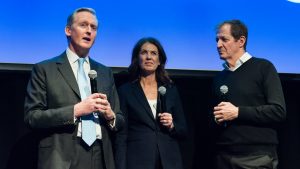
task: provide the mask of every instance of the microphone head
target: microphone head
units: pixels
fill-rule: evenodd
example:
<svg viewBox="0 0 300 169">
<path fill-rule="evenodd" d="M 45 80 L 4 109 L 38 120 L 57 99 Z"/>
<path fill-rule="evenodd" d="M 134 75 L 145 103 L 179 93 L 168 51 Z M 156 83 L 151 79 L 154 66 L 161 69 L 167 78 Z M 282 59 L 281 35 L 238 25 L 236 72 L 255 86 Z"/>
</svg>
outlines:
<svg viewBox="0 0 300 169">
<path fill-rule="evenodd" d="M 222 85 L 220 88 L 220 92 L 223 94 L 226 94 L 228 91 L 228 87 L 226 85 Z"/>
<path fill-rule="evenodd" d="M 164 86 L 160 86 L 158 89 L 158 91 L 163 97 L 166 93 L 166 88 Z"/>
<path fill-rule="evenodd" d="M 89 78 L 91 79 L 95 79 L 97 76 L 97 72 L 94 70 L 90 70 L 88 74 Z"/>
</svg>

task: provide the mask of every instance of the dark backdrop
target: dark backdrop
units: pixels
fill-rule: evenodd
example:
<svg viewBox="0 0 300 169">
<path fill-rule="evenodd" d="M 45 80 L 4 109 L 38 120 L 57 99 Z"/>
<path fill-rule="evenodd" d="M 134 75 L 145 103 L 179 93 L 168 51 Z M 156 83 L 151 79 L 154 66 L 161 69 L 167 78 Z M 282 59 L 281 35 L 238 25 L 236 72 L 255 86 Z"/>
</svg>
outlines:
<svg viewBox="0 0 300 169">
<path fill-rule="evenodd" d="M 0 95 L 1 93 L 0 108 L 1 117 L 0 126 L 1 131 L 0 142 L 0 169 L 32 169 L 36 168 L 37 154 L 37 139 L 34 133 L 27 128 L 23 122 L 23 108 L 25 91 L 30 74 L 31 65 L 0 64 Z M 179 90 L 181 97 L 187 120 L 189 129 L 189 134 L 187 139 L 181 142 L 182 151 L 185 169 L 211 169 L 211 152 L 213 144 L 211 140 L 207 119 L 209 110 L 209 99 L 211 95 L 210 88 L 213 76 L 218 72 L 208 71 L 182 70 L 168 70 L 172 78 L 175 82 Z M 280 169 L 299 169 L 298 163 L 300 160 L 299 151 L 300 153 L 300 103 L 299 99 L 300 93 L 300 75 L 296 74 L 280 74 L 286 101 L 287 109 L 287 120 L 283 125 L 279 132 L 279 136 L 280 144 L 278 149 L 280 161 Z M 127 75 L 124 68 L 113 68 L 114 73 L 117 86 L 127 81 Z"/>
</svg>

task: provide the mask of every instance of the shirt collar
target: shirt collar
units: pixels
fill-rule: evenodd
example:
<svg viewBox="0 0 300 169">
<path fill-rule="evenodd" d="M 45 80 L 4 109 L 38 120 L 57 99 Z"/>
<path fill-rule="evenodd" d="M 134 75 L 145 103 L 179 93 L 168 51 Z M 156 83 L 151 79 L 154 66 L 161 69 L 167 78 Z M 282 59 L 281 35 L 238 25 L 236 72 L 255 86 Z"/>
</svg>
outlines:
<svg viewBox="0 0 300 169">
<path fill-rule="evenodd" d="M 247 61 L 252 57 L 248 52 L 245 52 L 236 62 L 234 67 L 231 68 L 229 67 L 227 62 L 223 63 L 223 67 L 227 70 L 231 71 L 235 71 L 237 69 L 243 64 Z"/>
<path fill-rule="evenodd" d="M 69 46 L 66 50 L 66 54 L 68 59 L 70 63 L 74 63 L 80 58 L 77 54 L 70 50 Z M 89 57 L 87 56 L 86 55 L 85 59 L 88 64 L 89 64 Z"/>
</svg>

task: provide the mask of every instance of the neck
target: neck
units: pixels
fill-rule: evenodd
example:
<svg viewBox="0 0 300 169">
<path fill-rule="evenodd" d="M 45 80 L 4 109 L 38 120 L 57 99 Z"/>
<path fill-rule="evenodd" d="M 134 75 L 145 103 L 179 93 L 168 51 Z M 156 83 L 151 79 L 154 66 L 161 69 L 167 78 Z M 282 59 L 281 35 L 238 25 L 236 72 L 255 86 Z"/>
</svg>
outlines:
<svg viewBox="0 0 300 169">
<path fill-rule="evenodd" d="M 142 88 L 147 99 L 150 100 L 148 99 L 152 100 L 157 98 L 157 82 L 155 78 L 155 73 L 154 75 L 142 76 L 140 80 L 140 84 Z"/>
<path fill-rule="evenodd" d="M 144 86 L 148 86 L 157 85 L 156 77 L 155 74 L 151 74 L 146 76 L 141 76 L 140 81 L 141 85 Z"/>
<path fill-rule="evenodd" d="M 69 49 L 73 52 L 79 57 L 83 58 L 88 56 L 89 54 L 89 49 L 85 49 L 78 47 L 79 48 L 75 48 L 71 45 L 69 45 Z"/>
<path fill-rule="evenodd" d="M 246 51 L 242 51 L 238 53 L 232 57 L 231 57 L 227 59 L 226 60 L 227 63 L 230 68 L 235 67 L 237 60 L 241 58 L 245 52 Z"/>
</svg>

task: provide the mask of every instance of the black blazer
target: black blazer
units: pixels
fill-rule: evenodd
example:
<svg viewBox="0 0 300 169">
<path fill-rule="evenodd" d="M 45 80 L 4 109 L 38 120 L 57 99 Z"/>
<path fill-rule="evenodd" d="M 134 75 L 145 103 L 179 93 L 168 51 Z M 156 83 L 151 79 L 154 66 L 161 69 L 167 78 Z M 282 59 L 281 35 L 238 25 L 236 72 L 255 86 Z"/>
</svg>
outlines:
<svg viewBox="0 0 300 169">
<path fill-rule="evenodd" d="M 143 91 L 138 81 L 131 83 L 127 83 L 119 88 L 119 93 L 121 109 L 124 114 L 126 124 L 124 129 L 117 133 L 115 144 L 115 155 L 117 169 L 153 169 L 155 165 L 155 154 L 158 150 L 161 158 L 161 162 L 164 169 L 182 169 L 182 165 L 181 154 L 178 143 L 178 139 L 184 137 L 186 134 L 186 124 L 184 115 L 181 104 L 180 97 L 175 86 L 167 86 L 167 91 L 165 95 L 166 98 L 167 112 L 171 113 L 173 117 L 173 121 L 175 128 L 171 131 L 165 130 L 154 117 Z"/>
<path fill-rule="evenodd" d="M 34 65 L 32 71 L 31 77 L 28 84 L 26 97 L 25 100 L 25 114 L 24 120 L 31 128 L 36 129 L 40 135 L 39 149 L 38 166 L 39 169 L 52 169 L 56 168 L 65 169 L 69 169 L 74 151 L 75 144 L 79 144 L 77 136 L 77 123 L 74 123 L 73 110 L 75 104 L 81 101 L 79 89 L 73 72 L 68 60 L 65 52 L 61 55 Z M 97 87 L 99 92 L 106 94 L 113 110 L 116 114 L 116 129 L 120 128 L 124 123 L 124 119 L 119 107 L 119 101 L 111 70 L 103 65 L 90 59 L 90 63 L 91 69 L 96 70 L 98 74 L 97 81 Z M 107 169 L 114 169 L 114 162 L 110 137 L 112 130 L 109 128 L 107 123 L 101 123 L 104 158 Z M 103 117 L 99 120 L 105 121 Z"/>
</svg>

